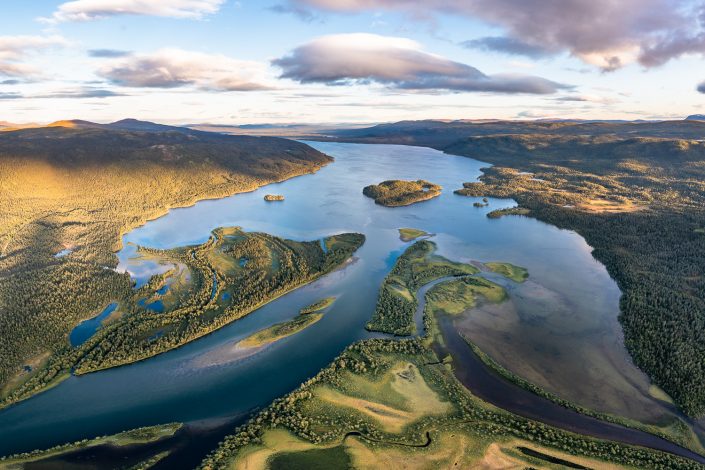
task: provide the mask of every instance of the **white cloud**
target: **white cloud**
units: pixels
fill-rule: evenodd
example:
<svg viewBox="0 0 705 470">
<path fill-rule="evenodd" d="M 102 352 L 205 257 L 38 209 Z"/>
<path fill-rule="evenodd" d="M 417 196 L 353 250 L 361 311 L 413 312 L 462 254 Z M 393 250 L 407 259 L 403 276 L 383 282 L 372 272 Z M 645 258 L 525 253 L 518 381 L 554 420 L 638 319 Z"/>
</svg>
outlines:
<svg viewBox="0 0 705 470">
<path fill-rule="evenodd" d="M 52 23 L 72 21 L 90 21 L 118 15 L 145 15 L 177 18 L 198 19 L 218 11 L 225 0 L 74 0 L 60 4 L 51 17 L 41 20 Z"/>
<path fill-rule="evenodd" d="M 271 88 L 263 84 L 266 67 L 262 63 L 236 60 L 222 55 L 201 53 L 176 49 L 163 49 L 151 54 L 136 55 L 110 62 L 98 71 L 98 75 L 119 86 L 151 88 L 175 88 L 188 86 L 209 91 L 250 91 Z"/>
<path fill-rule="evenodd" d="M 296 48 L 288 55 L 272 62 L 283 70 L 281 77 L 296 80 L 302 83 L 321 83 L 332 85 L 374 82 L 400 89 L 410 90 L 550 94 L 566 86 L 535 76 L 511 74 L 487 75 L 472 66 L 450 60 L 444 57 L 424 52 L 419 44 L 406 38 L 390 37 L 361 33 L 324 36 Z"/>
<path fill-rule="evenodd" d="M 28 77 L 37 74 L 39 71 L 30 65 L 23 62 L 28 55 L 34 52 L 55 47 L 61 47 L 68 44 L 66 40 L 59 36 L 32 36 L 23 35 L 19 36 L 0 36 L 0 76 L 19 77 Z"/>
<path fill-rule="evenodd" d="M 288 0 L 287 7 L 301 11 L 317 10 L 341 13 L 375 12 L 381 10 L 401 12 L 415 18 L 428 18 L 438 14 L 459 15 L 481 20 L 502 30 L 503 35 L 468 39 L 464 44 L 471 47 L 511 54 L 538 57 L 566 51 L 586 62 L 606 70 L 613 70 L 636 60 L 646 67 L 657 66 L 685 54 L 705 54 L 705 6 L 702 1 L 682 0 L 566 0 L 556 1 L 534 0 Z"/>
</svg>

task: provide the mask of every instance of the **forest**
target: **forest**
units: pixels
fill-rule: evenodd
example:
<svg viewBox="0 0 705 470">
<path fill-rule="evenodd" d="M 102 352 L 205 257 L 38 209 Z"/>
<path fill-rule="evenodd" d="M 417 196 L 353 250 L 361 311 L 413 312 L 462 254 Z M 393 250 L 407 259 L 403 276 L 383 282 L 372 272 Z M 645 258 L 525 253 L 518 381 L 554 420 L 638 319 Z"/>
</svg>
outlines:
<svg viewBox="0 0 705 470">
<path fill-rule="evenodd" d="M 190 205 L 199 199 L 221 197 L 317 170 L 333 159 L 303 144 L 284 139 L 236 137 L 187 130 L 150 132 L 77 125 L 73 127 L 35 128 L 0 133 L 0 338 L 0 397 L 5 397 L 15 388 L 44 370 L 58 370 L 68 347 L 68 333 L 79 322 L 96 314 L 109 302 L 126 297 L 132 286 L 128 276 L 114 271 L 117 261 L 114 252 L 120 248 L 122 234 L 166 212 L 169 208 Z M 66 256 L 54 257 L 63 250 L 69 250 Z"/>
<path fill-rule="evenodd" d="M 449 276 L 461 276 L 478 272 L 476 267 L 466 264 L 453 262 L 435 254 L 436 244 L 427 240 L 421 240 L 410 246 L 397 260 L 391 271 L 384 280 L 380 289 L 376 306 L 372 319 L 366 326 L 368 330 L 388 333 L 400 336 L 406 336 L 416 333 L 414 317 L 418 304 L 416 297 L 417 290 L 424 285 L 436 279 Z"/>
<path fill-rule="evenodd" d="M 2 405 L 7 405 L 30 396 L 70 373 L 82 374 L 139 361 L 180 346 L 209 333 L 252 312 L 264 304 L 333 270 L 349 259 L 364 242 L 364 236 L 359 234 L 342 234 L 329 237 L 324 241 L 331 247 L 324 252 L 319 241 L 301 242 L 286 240 L 263 233 L 244 232 L 237 228 L 221 228 L 214 231 L 210 239 L 202 245 L 166 250 L 141 248 L 142 252 L 173 263 L 188 266 L 191 282 L 183 287 L 187 292 L 175 293 L 182 301 L 163 311 L 150 310 L 138 299 L 151 297 L 152 293 L 161 289 L 176 270 L 152 277 L 147 284 L 133 291 L 129 291 L 119 300 L 127 312 L 120 319 L 105 326 L 77 348 L 64 347 L 51 358 L 47 367 L 38 371 L 4 397 Z"/>
<path fill-rule="evenodd" d="M 604 264 L 622 291 L 620 320 L 624 328 L 626 346 L 637 364 L 691 416 L 702 416 L 705 411 L 705 280 L 701 275 L 705 270 L 705 238 L 697 230 L 705 225 L 705 171 L 700 163 L 705 147 L 701 142 L 639 139 L 639 143 L 610 140 L 609 144 L 589 144 L 575 151 L 574 139 L 557 138 L 540 149 L 529 150 L 538 138 L 524 136 L 509 146 L 507 137 L 497 138 L 490 137 L 469 141 L 454 150 L 507 166 L 486 169 L 480 183 L 467 183 L 456 193 L 471 196 L 512 197 L 520 206 L 508 212 L 527 214 L 562 228 L 576 230 L 594 248 L 593 256 Z M 496 212 L 488 216 L 504 215 Z"/>
<path fill-rule="evenodd" d="M 673 398 L 682 410 L 692 416 L 703 416 L 705 411 L 705 276 L 705 167 L 702 162 L 705 157 L 705 121 L 625 122 L 528 122 L 406 121 L 363 129 L 340 130 L 333 136 L 320 139 L 350 142 L 385 143 L 429 146 L 453 154 L 470 157 L 494 165 L 485 169 L 480 183 L 469 182 L 455 193 L 479 198 L 489 196 L 514 198 L 519 207 L 489 212 L 490 217 L 513 215 L 531 216 L 556 226 L 578 232 L 594 250 L 592 255 L 605 265 L 623 293 L 620 306 L 626 345 L 636 364 Z"/>
<path fill-rule="evenodd" d="M 399 180 L 388 180 L 375 185 L 370 185 L 363 188 L 363 194 L 375 200 L 375 203 L 389 207 L 405 206 L 431 199 L 440 195 L 443 187 L 424 180 L 411 181 Z"/>
</svg>

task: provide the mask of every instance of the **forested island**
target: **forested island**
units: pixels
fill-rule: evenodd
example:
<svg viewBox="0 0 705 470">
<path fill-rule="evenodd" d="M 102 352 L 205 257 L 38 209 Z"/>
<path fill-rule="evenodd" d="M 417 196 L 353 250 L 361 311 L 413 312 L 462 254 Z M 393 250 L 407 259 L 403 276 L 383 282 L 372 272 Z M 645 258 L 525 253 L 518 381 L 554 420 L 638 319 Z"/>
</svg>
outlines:
<svg viewBox="0 0 705 470">
<path fill-rule="evenodd" d="M 190 273 L 190 283 L 181 286 L 182 292 L 176 292 L 173 283 L 168 295 L 180 299 L 168 309 L 152 310 L 138 300 L 160 290 L 175 273 L 174 270 L 152 277 L 148 283 L 135 291 L 129 290 L 123 292 L 122 304 L 130 307 L 120 319 L 99 330 L 81 346 L 71 349 L 65 348 L 48 362 L 50 367 L 38 370 L 31 377 L 5 396 L 2 404 L 7 405 L 25 398 L 66 377 L 70 373 L 83 374 L 142 360 L 192 341 L 248 314 L 266 303 L 335 269 L 351 257 L 364 241 L 364 235 L 351 233 L 332 236 L 325 239 L 328 249 L 324 252 L 319 241 L 301 242 L 286 240 L 263 233 L 244 232 L 238 228 L 222 228 L 214 231 L 212 237 L 202 245 L 167 250 L 141 249 L 146 253 L 186 266 Z"/>
<path fill-rule="evenodd" d="M 264 196 L 264 200 L 268 202 L 284 201 L 285 197 L 282 195 L 270 194 L 268 194 Z"/>
<path fill-rule="evenodd" d="M 375 203 L 389 207 L 405 206 L 435 198 L 441 194 L 442 187 L 424 180 L 409 181 L 401 180 L 388 180 L 375 185 L 370 185 L 363 188 L 363 194 L 375 200 Z"/>
<path fill-rule="evenodd" d="M 416 293 L 419 287 L 436 279 L 449 276 L 458 276 L 474 274 L 480 271 L 475 266 L 454 262 L 434 254 L 436 246 L 433 242 L 421 240 L 406 249 L 382 284 L 373 316 L 371 320 L 366 326 L 368 330 L 388 333 L 400 336 L 410 335 L 417 332 L 413 317 L 417 307 Z"/>
</svg>

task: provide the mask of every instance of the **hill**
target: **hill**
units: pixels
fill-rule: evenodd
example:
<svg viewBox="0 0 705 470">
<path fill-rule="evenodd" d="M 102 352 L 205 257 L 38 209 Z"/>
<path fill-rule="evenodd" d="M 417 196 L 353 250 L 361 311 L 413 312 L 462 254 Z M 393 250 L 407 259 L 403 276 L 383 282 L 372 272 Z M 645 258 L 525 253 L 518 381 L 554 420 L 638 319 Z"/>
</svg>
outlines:
<svg viewBox="0 0 705 470">
<path fill-rule="evenodd" d="M 623 122 L 594 121 L 456 121 L 422 120 L 382 124 L 366 128 L 342 129 L 328 133 L 320 139 L 327 140 L 339 140 L 348 142 L 387 143 L 419 145 L 442 149 L 463 138 L 494 135 L 522 135 L 526 134 L 545 135 L 600 136 L 611 135 L 625 137 L 655 137 L 681 139 L 701 139 L 705 134 L 705 122 L 694 120 L 668 121 L 645 121 Z"/>
<path fill-rule="evenodd" d="M 306 145 L 286 139 L 231 136 L 205 132 L 157 131 L 158 125 L 132 121 L 103 125 L 79 121 L 65 121 L 55 126 L 0 132 L 0 338 L 0 398 L 27 379 L 23 366 L 40 369 L 50 363 L 54 354 L 68 346 L 67 334 L 80 320 L 90 317 L 131 286 L 127 276 L 108 269 L 117 266 L 114 251 L 120 247 L 120 235 L 164 213 L 170 208 L 189 205 L 200 199 L 221 197 L 317 170 L 333 159 Z M 146 129 L 151 131 L 120 130 L 117 126 Z M 59 251 L 67 255 L 55 257 Z"/>
</svg>

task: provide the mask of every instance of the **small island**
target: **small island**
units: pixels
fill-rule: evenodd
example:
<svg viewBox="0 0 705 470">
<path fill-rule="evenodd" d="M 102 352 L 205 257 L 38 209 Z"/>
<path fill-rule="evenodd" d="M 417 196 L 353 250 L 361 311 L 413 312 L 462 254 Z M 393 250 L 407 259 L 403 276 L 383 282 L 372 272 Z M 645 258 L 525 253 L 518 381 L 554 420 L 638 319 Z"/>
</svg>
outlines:
<svg viewBox="0 0 705 470">
<path fill-rule="evenodd" d="M 243 348 L 260 348 L 300 332 L 310 326 L 317 322 L 323 317 L 323 313 L 310 313 L 302 314 L 289 321 L 278 323 L 255 333 L 237 343 L 237 346 Z"/>
<path fill-rule="evenodd" d="M 300 310 L 300 314 L 308 314 L 320 312 L 326 309 L 332 305 L 336 301 L 336 297 L 332 296 L 331 297 L 327 297 L 320 300 L 310 305 L 305 307 Z"/>
<path fill-rule="evenodd" d="M 410 181 L 402 180 L 388 180 L 375 185 L 366 186 L 363 190 L 364 195 L 375 200 L 375 203 L 389 207 L 405 206 L 437 197 L 441 194 L 442 187 L 433 183 L 423 180 Z"/>
<path fill-rule="evenodd" d="M 284 201 L 285 197 L 283 195 L 273 194 L 268 194 L 264 196 L 264 200 L 269 202 L 278 201 Z"/>
<path fill-rule="evenodd" d="M 527 280 L 529 276 L 528 269 L 505 262 L 488 262 L 483 265 L 493 272 L 501 275 L 517 283 L 521 283 Z"/>
<path fill-rule="evenodd" d="M 474 207 L 479 208 L 490 206 L 489 205 L 488 197 L 487 199 L 486 197 L 482 199 L 482 202 L 475 202 L 473 205 Z"/>
<path fill-rule="evenodd" d="M 404 242 L 408 242 L 416 240 L 423 237 L 430 237 L 434 235 L 419 229 L 409 228 L 399 228 L 398 231 L 399 231 L 400 239 Z"/>
</svg>

